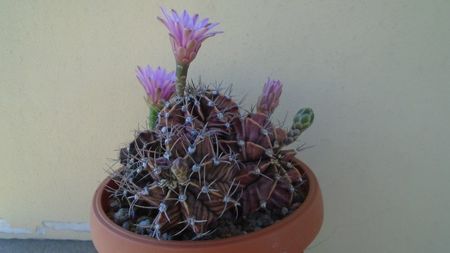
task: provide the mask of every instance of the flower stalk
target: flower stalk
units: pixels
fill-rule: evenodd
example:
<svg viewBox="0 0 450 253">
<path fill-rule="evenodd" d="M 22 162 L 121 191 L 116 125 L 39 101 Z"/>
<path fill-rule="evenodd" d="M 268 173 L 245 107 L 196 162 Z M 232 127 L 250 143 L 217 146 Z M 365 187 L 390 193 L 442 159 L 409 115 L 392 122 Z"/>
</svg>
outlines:
<svg viewBox="0 0 450 253">
<path fill-rule="evenodd" d="M 185 64 L 177 63 L 176 66 L 176 92 L 179 97 L 184 96 L 185 87 L 186 87 L 187 74 L 189 66 L 189 64 Z"/>
</svg>

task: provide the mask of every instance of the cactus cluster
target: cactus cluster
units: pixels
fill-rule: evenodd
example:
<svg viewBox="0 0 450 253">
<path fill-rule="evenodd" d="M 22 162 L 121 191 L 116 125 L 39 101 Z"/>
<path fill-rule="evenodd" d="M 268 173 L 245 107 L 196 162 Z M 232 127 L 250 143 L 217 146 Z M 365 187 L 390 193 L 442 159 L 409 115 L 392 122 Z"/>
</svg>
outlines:
<svg viewBox="0 0 450 253">
<path fill-rule="evenodd" d="M 290 129 L 284 129 L 273 124 L 269 118 L 278 104 L 281 93 L 281 83 L 269 79 L 258 101 L 255 111 L 245 111 L 234 101 L 229 88 L 211 87 L 202 84 L 186 83 L 186 76 L 189 63 L 179 61 L 174 48 L 177 63 L 177 74 L 165 73 L 160 75 L 152 73 L 146 75 L 140 68 L 138 77 L 143 85 L 152 86 L 145 91 L 153 91 L 149 102 L 151 115 L 148 129 L 137 133 L 134 140 L 120 151 L 120 162 L 122 166 L 111 174 L 114 184 L 109 190 L 108 206 L 111 218 L 118 224 L 127 229 L 159 239 L 178 239 L 183 238 L 198 239 L 212 232 L 219 219 L 230 212 L 237 216 L 244 217 L 264 208 L 275 208 L 290 207 L 293 203 L 294 194 L 305 191 L 303 175 L 300 166 L 295 159 L 296 151 L 284 148 L 295 141 L 305 129 L 309 127 L 314 119 L 312 110 L 308 108 L 299 110 Z M 183 22 L 175 26 L 178 30 L 183 24 L 188 32 L 201 26 L 196 23 L 198 16 L 190 16 L 185 11 L 182 16 L 173 11 L 171 15 L 164 11 L 166 27 L 171 22 L 166 21 Z M 166 97 L 157 96 L 162 91 L 175 90 L 175 84 L 177 93 Z M 212 26 L 206 22 L 203 26 L 203 33 Z M 185 54 L 180 43 L 176 48 Z M 164 82 L 157 79 L 167 76 Z M 171 35 L 172 42 L 177 39 Z M 196 19 L 189 23 L 185 20 Z"/>
</svg>

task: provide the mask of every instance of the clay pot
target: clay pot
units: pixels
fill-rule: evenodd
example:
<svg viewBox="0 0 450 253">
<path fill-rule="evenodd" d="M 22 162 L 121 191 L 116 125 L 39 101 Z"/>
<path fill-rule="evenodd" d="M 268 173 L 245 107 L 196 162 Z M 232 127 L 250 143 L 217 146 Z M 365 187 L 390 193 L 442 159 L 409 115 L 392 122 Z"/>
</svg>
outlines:
<svg viewBox="0 0 450 253">
<path fill-rule="evenodd" d="M 130 232 L 117 225 L 107 217 L 105 210 L 107 194 L 105 190 L 106 185 L 112 183 L 109 178 L 103 181 L 98 188 L 95 193 L 91 210 L 91 233 L 94 244 L 99 253 L 220 253 L 250 253 L 254 252 L 261 253 L 296 253 L 303 252 L 307 246 L 311 243 L 319 231 L 323 220 L 323 203 L 320 189 L 316 178 L 312 171 L 304 163 L 300 162 L 309 181 L 309 191 L 304 203 L 296 210 L 291 214 L 272 225 L 255 232 L 225 239 L 204 241 L 168 241 L 158 240 L 148 237 Z"/>
</svg>

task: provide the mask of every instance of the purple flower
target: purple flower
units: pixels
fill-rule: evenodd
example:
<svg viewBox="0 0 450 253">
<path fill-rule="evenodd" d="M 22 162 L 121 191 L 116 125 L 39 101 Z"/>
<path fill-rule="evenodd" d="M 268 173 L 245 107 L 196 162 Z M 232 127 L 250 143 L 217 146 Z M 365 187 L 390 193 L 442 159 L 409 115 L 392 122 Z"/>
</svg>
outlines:
<svg viewBox="0 0 450 253">
<path fill-rule="evenodd" d="M 264 86 L 262 95 L 258 98 L 257 106 L 256 107 L 258 112 L 264 113 L 267 114 L 272 114 L 276 107 L 278 106 L 280 97 L 282 92 L 282 85 L 280 81 L 278 80 L 271 80 L 269 77 L 268 79 Z"/>
<path fill-rule="evenodd" d="M 173 52 L 178 64 L 187 65 L 191 63 L 196 56 L 201 46 L 201 43 L 208 38 L 223 32 L 219 31 L 212 31 L 210 30 L 219 24 L 217 23 L 210 23 L 208 18 L 204 19 L 200 21 L 198 13 L 192 16 L 185 10 L 180 16 L 173 8 L 169 13 L 165 8 L 161 8 L 164 18 L 158 17 L 158 18 L 168 29 Z"/>
<path fill-rule="evenodd" d="M 149 66 L 142 68 L 138 66 L 137 72 L 137 77 L 140 82 L 144 88 L 148 96 L 148 101 L 150 104 L 158 106 L 163 102 L 169 100 L 171 96 L 175 93 L 175 84 L 176 78 L 174 72 L 167 72 L 164 68 L 158 67 L 157 69 L 153 69 Z"/>
</svg>

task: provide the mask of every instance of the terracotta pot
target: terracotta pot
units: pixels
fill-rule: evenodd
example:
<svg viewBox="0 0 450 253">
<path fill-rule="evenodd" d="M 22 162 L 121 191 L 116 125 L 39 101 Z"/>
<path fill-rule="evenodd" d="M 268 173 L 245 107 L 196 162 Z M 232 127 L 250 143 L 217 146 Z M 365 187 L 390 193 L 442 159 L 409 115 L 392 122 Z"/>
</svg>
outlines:
<svg viewBox="0 0 450 253">
<path fill-rule="evenodd" d="M 230 238 L 217 240 L 203 241 L 162 241 L 130 232 L 117 225 L 111 220 L 107 216 L 105 212 L 105 206 L 107 195 L 105 188 L 111 181 L 107 179 L 101 183 L 95 193 L 91 210 L 91 231 L 94 244 L 99 253 L 219 253 L 250 253 L 254 252 L 261 253 L 296 253 L 303 252 L 307 246 L 311 243 L 319 231 L 323 220 L 323 205 L 321 193 L 316 177 L 310 169 L 304 163 L 300 162 L 309 181 L 309 191 L 304 203 L 290 215 L 270 226 L 255 232 Z"/>
</svg>

